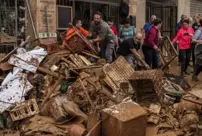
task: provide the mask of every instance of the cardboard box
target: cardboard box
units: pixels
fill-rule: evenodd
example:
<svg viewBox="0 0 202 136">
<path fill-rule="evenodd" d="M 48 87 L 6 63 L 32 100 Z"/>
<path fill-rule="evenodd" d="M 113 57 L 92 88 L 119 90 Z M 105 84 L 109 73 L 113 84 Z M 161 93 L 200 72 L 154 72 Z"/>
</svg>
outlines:
<svg viewBox="0 0 202 136">
<path fill-rule="evenodd" d="M 118 105 L 113 106 L 107 109 L 104 109 L 101 114 L 103 122 L 102 123 L 102 136 L 133 136 L 134 134 L 138 136 L 145 136 L 146 134 L 146 126 L 147 122 L 146 115 L 146 111 L 141 107 L 132 102 L 128 102 L 126 103 L 122 103 Z"/>
</svg>

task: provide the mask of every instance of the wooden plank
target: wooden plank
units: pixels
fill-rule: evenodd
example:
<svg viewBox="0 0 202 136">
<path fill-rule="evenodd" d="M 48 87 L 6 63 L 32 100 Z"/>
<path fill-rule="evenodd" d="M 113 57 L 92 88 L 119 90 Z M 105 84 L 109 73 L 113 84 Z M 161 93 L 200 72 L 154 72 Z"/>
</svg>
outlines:
<svg viewBox="0 0 202 136">
<path fill-rule="evenodd" d="M 78 62 L 79 62 L 80 66 L 83 66 L 81 67 L 86 66 L 79 56 L 80 55 L 76 54 L 74 55 Z"/>
<path fill-rule="evenodd" d="M 70 58 L 74 63 L 77 67 L 82 67 L 82 66 L 78 61 L 72 53 L 69 57 L 70 57 Z"/>
<path fill-rule="evenodd" d="M 60 58 L 55 55 L 51 55 L 51 57 L 50 55 L 48 61 L 43 64 L 43 67 L 47 69 L 50 69 L 53 65 L 57 64 L 60 60 Z"/>
<path fill-rule="evenodd" d="M 46 74 L 53 76 L 57 78 L 59 78 L 59 74 L 46 69 L 40 66 L 36 69 L 39 71 Z"/>
<path fill-rule="evenodd" d="M 70 61 L 65 58 L 62 57 L 61 60 L 65 62 L 71 66 L 69 67 L 76 67 L 76 65 Z"/>
<path fill-rule="evenodd" d="M 96 66 L 87 66 L 75 68 L 70 68 L 73 70 L 77 70 L 90 69 L 97 68 L 101 68 L 103 67 L 98 65 Z"/>
<path fill-rule="evenodd" d="M 96 59 L 100 59 L 101 58 L 97 56 L 85 51 L 81 52 L 85 55 L 92 57 Z"/>
<path fill-rule="evenodd" d="M 80 59 L 84 62 L 86 66 L 89 66 L 93 64 L 87 59 L 83 56 L 79 55 Z"/>
</svg>

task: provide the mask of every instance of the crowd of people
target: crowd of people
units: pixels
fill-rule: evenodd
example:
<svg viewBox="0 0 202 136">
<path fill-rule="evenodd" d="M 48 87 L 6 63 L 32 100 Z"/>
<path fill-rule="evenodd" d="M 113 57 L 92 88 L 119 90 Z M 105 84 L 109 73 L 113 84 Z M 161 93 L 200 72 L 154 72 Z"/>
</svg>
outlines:
<svg viewBox="0 0 202 136">
<path fill-rule="evenodd" d="M 122 21 L 118 30 L 116 28 L 114 25 L 114 20 L 110 17 L 106 22 L 102 18 L 102 14 L 99 12 L 95 12 L 93 15 L 93 20 L 88 31 L 82 28 L 82 24 L 81 20 L 74 19 L 73 24 L 80 32 L 82 34 L 88 38 L 90 43 L 94 45 L 99 53 L 101 57 L 105 59 L 107 63 L 113 62 L 117 56 L 122 55 L 128 62 L 132 67 L 136 68 L 136 62 L 138 61 L 148 68 L 156 69 L 161 67 L 160 55 L 158 54 L 162 51 L 158 47 L 159 40 L 162 38 L 160 30 L 162 25 L 162 20 L 158 18 L 154 15 L 151 16 L 150 21 L 143 26 L 143 31 L 136 31 L 135 27 L 130 25 L 130 18 L 126 18 Z M 193 69 L 194 67 L 192 79 L 198 82 L 198 76 L 202 69 L 202 61 L 200 61 L 201 54 L 200 49 L 202 46 L 198 46 L 202 43 L 202 22 L 200 13 L 194 16 L 194 22 L 192 25 L 192 19 L 187 17 L 186 15 L 182 15 L 179 23 L 177 23 L 176 27 L 177 35 L 173 38 L 172 43 L 176 43 L 178 48 L 179 54 L 178 61 L 179 59 L 179 66 L 181 66 L 181 75 L 184 76 L 191 74 L 186 70 L 190 64 L 190 59 L 192 55 Z M 66 41 L 74 34 L 74 28 L 67 31 Z M 144 56 L 140 56 L 139 52 L 140 48 L 142 51 Z"/>
<path fill-rule="evenodd" d="M 199 81 L 198 76 L 202 70 L 202 64 L 200 60 L 201 56 L 200 58 L 201 52 L 202 50 L 200 49 L 201 47 L 200 45 L 202 44 L 201 39 L 202 41 L 202 26 L 201 28 L 202 23 L 201 16 L 200 14 L 196 14 L 193 19 L 190 17 L 185 16 L 187 15 L 181 15 L 181 19 L 176 28 L 177 32 L 177 33 L 173 40 L 173 43 L 177 43 L 179 52 L 178 62 L 179 60 L 179 66 L 181 66 L 181 74 L 182 76 L 186 75 L 190 75 L 191 74 L 187 71 L 189 64 L 190 66 L 190 60 L 192 57 L 193 70 L 193 74 L 192 79 L 195 81 Z"/>
</svg>

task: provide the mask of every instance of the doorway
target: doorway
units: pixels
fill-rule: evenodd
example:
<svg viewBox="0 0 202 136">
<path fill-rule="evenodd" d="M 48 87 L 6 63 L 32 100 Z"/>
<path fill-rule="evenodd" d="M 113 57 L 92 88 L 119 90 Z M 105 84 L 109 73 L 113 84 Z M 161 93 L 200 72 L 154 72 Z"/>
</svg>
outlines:
<svg viewBox="0 0 202 136">
<path fill-rule="evenodd" d="M 152 15 L 156 15 L 158 19 L 159 18 L 162 19 L 163 23 L 161 31 L 163 37 L 164 36 L 168 36 L 172 39 L 175 36 L 176 32 L 177 16 L 177 6 L 173 6 L 169 5 L 170 6 L 163 6 L 165 5 L 161 3 L 147 2 L 146 8 L 147 6 L 146 15 L 146 20 L 148 21 L 150 20 L 150 16 Z"/>
</svg>

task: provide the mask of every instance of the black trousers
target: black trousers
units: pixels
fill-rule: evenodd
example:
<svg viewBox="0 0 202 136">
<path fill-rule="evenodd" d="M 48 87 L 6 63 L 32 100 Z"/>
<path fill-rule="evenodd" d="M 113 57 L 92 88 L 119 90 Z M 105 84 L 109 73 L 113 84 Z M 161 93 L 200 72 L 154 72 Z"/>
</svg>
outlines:
<svg viewBox="0 0 202 136">
<path fill-rule="evenodd" d="M 192 42 L 191 47 L 192 52 L 190 53 L 192 53 L 192 57 L 193 67 L 195 66 L 195 45 L 197 44 L 193 43 Z"/>
<path fill-rule="evenodd" d="M 183 50 L 179 50 L 180 56 L 181 69 L 181 73 L 186 72 L 190 61 L 191 55 L 191 49 L 185 49 Z"/>
<path fill-rule="evenodd" d="M 179 64 L 181 63 L 180 58 L 181 58 L 181 54 L 179 50 L 178 56 L 178 60 Z"/>
<path fill-rule="evenodd" d="M 194 75 L 197 76 L 201 73 L 199 72 L 202 72 L 202 65 L 195 63 L 195 66 Z"/>
<path fill-rule="evenodd" d="M 158 67 L 159 61 L 158 63 L 159 59 L 157 52 L 156 53 L 155 49 L 148 47 L 143 45 L 142 48 L 143 53 L 145 58 L 146 63 L 153 69 L 157 69 Z"/>
</svg>

